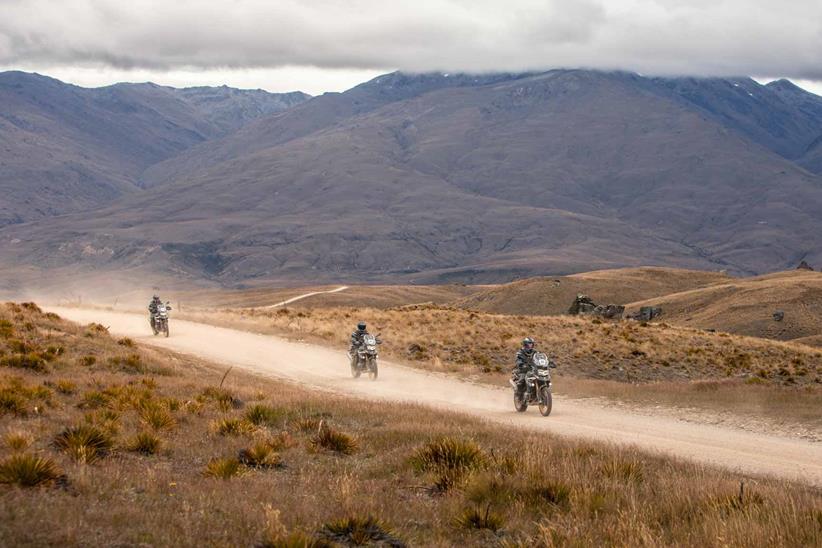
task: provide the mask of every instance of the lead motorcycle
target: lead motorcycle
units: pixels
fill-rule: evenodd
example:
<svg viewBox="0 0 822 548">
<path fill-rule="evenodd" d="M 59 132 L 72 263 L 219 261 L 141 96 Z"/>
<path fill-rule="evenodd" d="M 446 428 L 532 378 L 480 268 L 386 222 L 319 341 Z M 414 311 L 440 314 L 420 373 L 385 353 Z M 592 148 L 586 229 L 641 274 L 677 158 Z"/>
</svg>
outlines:
<svg viewBox="0 0 822 548">
<path fill-rule="evenodd" d="M 171 309 L 169 302 L 161 303 L 157 305 L 156 310 L 151 317 L 151 326 L 155 336 L 162 332 L 165 337 L 169 337 L 169 312 Z"/>
<path fill-rule="evenodd" d="M 538 405 L 540 412 L 544 417 L 550 415 L 552 408 L 552 386 L 550 369 L 555 368 L 556 364 L 548 358 L 546 354 L 539 352 L 535 352 L 532 357 L 530 367 L 525 373 L 525 391 L 521 394 L 518 389 L 517 372 L 509 381 L 513 388 L 515 409 L 519 412 L 525 412 L 529 405 Z"/>
<path fill-rule="evenodd" d="M 356 355 L 349 354 L 352 377 L 359 378 L 362 373 L 367 373 L 371 380 L 376 380 L 378 375 L 378 361 L 377 363 L 378 354 L 377 345 L 382 343 L 378 337 L 368 334 L 363 336 L 362 343 L 356 350 Z"/>
</svg>

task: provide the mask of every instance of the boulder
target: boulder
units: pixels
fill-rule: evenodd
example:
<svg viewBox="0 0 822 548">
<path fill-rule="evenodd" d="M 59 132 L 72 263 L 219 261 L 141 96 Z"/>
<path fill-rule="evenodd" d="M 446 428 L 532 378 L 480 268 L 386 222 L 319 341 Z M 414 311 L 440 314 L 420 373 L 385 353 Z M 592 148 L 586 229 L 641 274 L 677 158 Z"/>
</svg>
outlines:
<svg viewBox="0 0 822 548">
<path fill-rule="evenodd" d="M 774 321 L 781 322 L 784 318 L 785 313 L 781 310 L 777 310 L 773 312 L 772 316 Z"/>
</svg>

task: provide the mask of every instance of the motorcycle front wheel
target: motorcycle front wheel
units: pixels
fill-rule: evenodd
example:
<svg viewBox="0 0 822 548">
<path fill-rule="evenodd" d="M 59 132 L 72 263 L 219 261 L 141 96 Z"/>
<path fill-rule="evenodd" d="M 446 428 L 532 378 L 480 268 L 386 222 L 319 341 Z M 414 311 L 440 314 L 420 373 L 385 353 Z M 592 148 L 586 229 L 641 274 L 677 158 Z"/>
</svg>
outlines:
<svg viewBox="0 0 822 548">
<path fill-rule="evenodd" d="M 355 360 L 350 362 L 351 372 L 353 378 L 359 378 L 361 374 L 361 370 L 359 369 L 358 362 Z"/>
<path fill-rule="evenodd" d="M 515 389 L 514 394 L 514 404 L 516 411 L 521 413 L 526 411 L 528 407 L 528 404 L 526 400 L 518 395 L 517 391 Z"/>
<path fill-rule="evenodd" d="M 378 367 L 376 359 L 369 360 L 368 372 L 370 380 L 376 380 L 378 376 Z"/>
<path fill-rule="evenodd" d="M 168 322 L 165 322 L 163 328 L 164 334 L 166 338 L 168 338 L 170 333 L 169 332 L 169 327 Z"/>
<path fill-rule="evenodd" d="M 552 395 L 550 390 L 548 386 L 544 386 L 540 388 L 540 400 L 539 407 L 540 413 L 544 416 L 549 416 L 552 410 Z"/>
</svg>

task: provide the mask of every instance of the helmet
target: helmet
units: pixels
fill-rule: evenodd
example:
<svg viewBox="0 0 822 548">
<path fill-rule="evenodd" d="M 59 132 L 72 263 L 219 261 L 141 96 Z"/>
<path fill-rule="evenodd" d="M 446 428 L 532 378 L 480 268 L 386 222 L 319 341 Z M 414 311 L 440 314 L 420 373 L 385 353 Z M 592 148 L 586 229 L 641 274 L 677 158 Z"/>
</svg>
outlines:
<svg viewBox="0 0 822 548">
<path fill-rule="evenodd" d="M 359 322 L 357 325 L 357 327 L 359 331 L 365 331 L 366 329 L 366 323 L 364 322 Z"/>
<path fill-rule="evenodd" d="M 522 345 L 524 349 L 528 350 L 532 350 L 534 347 L 534 340 L 529 337 L 527 337 L 522 341 Z"/>
</svg>

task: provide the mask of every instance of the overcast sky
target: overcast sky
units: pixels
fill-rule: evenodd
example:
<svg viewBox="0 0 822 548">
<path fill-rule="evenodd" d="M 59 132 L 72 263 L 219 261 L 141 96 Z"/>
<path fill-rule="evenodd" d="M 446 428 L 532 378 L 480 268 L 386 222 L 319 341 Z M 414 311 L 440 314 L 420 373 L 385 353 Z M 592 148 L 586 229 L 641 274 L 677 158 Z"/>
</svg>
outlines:
<svg viewBox="0 0 822 548">
<path fill-rule="evenodd" d="M 313 94 L 344 89 L 381 73 L 397 69 L 412 71 L 513 71 L 573 67 L 632 70 L 645 74 L 752 75 L 764 80 L 785 76 L 822 95 L 822 0 L 417 0 L 413 2 L 384 0 L 207 0 L 0 0 L 0 67 L 37 71 L 88 87 L 122 81 L 150 81 L 177 86 L 225 84 L 279 91 L 299 89 Z"/>
</svg>

